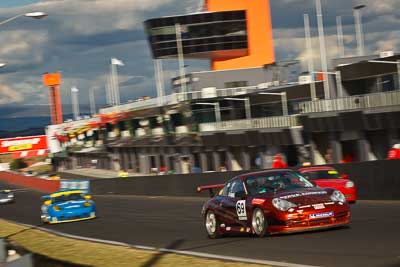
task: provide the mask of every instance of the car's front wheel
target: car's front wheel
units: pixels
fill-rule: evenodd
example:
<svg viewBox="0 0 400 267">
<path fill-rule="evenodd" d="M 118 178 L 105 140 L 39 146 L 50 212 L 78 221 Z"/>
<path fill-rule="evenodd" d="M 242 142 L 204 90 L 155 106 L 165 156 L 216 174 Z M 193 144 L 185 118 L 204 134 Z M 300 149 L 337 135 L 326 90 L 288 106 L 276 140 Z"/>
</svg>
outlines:
<svg viewBox="0 0 400 267">
<path fill-rule="evenodd" d="M 205 222 L 205 227 L 209 238 L 213 239 L 218 238 L 221 236 L 220 229 L 219 230 L 220 224 L 214 212 L 210 210 L 208 211 L 207 211 L 204 222 Z"/>
<path fill-rule="evenodd" d="M 268 224 L 264 214 L 263 210 L 257 208 L 255 209 L 254 209 L 252 217 L 252 227 L 255 234 L 259 237 L 264 237 L 268 234 L 267 230 L 268 228 Z"/>
</svg>

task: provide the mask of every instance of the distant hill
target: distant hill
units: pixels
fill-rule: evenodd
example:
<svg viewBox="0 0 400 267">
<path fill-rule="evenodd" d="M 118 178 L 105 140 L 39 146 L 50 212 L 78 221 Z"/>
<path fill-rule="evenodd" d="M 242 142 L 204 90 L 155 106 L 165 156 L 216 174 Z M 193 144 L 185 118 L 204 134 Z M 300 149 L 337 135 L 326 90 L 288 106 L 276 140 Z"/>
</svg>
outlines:
<svg viewBox="0 0 400 267">
<path fill-rule="evenodd" d="M 42 128 L 33 128 L 20 131 L 0 131 L 0 138 L 6 138 L 19 137 L 28 136 L 43 135 L 45 134 L 44 127 Z"/>
<path fill-rule="evenodd" d="M 6 118 L 0 118 L 0 131 L 13 132 L 17 131 L 21 131 L 29 129 L 43 128 L 48 125 L 50 124 L 50 118 L 46 116 L 47 117 L 28 117 Z"/>
</svg>

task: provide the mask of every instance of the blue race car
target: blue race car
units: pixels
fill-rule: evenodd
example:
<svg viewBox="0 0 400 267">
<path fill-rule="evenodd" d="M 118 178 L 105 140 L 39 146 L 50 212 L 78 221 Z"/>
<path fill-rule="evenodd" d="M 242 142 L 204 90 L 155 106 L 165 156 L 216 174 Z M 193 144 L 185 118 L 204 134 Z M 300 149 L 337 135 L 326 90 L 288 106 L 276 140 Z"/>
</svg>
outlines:
<svg viewBox="0 0 400 267">
<path fill-rule="evenodd" d="M 41 208 L 41 218 L 43 222 L 51 224 L 70 222 L 92 219 L 96 217 L 96 212 L 95 203 L 91 199 L 91 195 L 86 195 L 83 191 L 79 190 L 67 190 L 63 191 L 59 191 L 43 197 L 44 202 Z"/>
</svg>

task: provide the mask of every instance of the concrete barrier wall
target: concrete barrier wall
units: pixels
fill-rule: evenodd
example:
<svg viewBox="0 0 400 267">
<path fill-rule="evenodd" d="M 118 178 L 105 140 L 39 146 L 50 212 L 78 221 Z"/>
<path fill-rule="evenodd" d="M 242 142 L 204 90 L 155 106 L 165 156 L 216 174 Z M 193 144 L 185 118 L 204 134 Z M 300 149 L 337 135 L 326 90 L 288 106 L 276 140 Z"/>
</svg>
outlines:
<svg viewBox="0 0 400 267">
<path fill-rule="evenodd" d="M 332 165 L 342 173 L 348 174 L 350 179 L 354 181 L 358 189 L 358 195 L 359 199 L 384 200 L 400 200 L 400 160 L 382 160 L 378 161 L 374 161 L 355 163 L 348 164 Z"/>
<path fill-rule="evenodd" d="M 232 172 L 212 173 L 181 175 L 173 175 L 155 176 L 92 180 L 91 183 L 92 194 L 110 194 L 133 195 L 166 196 L 208 196 L 207 191 L 200 194 L 196 193 L 196 188 L 201 185 L 224 183 L 228 180 L 244 172 Z M 394 161 L 376 161 L 334 165 L 341 173 L 349 174 L 350 179 L 354 181 L 358 189 L 358 193 L 359 199 L 370 200 L 400 200 L 400 160 Z"/>
<path fill-rule="evenodd" d="M 0 180 L 4 181 L 8 183 L 16 185 L 33 189 L 45 192 L 54 192 L 59 190 L 60 186 L 60 181 L 48 180 L 38 178 L 34 177 L 29 177 L 22 175 L 10 172 L 0 172 Z"/>
</svg>

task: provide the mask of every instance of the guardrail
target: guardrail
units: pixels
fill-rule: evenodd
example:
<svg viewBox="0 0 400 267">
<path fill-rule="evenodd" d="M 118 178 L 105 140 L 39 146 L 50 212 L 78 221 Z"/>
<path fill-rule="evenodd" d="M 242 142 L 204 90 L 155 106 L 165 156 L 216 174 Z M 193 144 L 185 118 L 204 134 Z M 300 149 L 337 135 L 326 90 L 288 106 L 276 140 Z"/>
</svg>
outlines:
<svg viewBox="0 0 400 267">
<path fill-rule="evenodd" d="M 199 132 L 221 131 L 230 130 L 251 129 L 272 128 L 285 128 L 290 127 L 301 126 L 297 116 L 293 115 L 294 116 L 286 116 L 270 117 L 253 119 L 245 120 L 237 120 L 227 121 L 208 123 L 203 123 L 199 125 Z"/>
<path fill-rule="evenodd" d="M 391 106 L 400 105 L 400 91 L 395 91 L 391 92 L 373 94 L 353 96 L 341 98 L 334 99 L 305 102 L 298 103 L 298 108 L 301 114 L 309 113 L 324 112 L 337 111 L 359 109 L 368 109 L 380 107 L 386 107 Z"/>
</svg>

